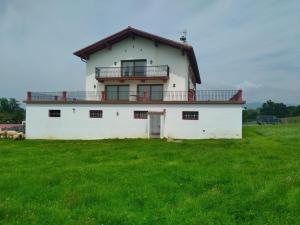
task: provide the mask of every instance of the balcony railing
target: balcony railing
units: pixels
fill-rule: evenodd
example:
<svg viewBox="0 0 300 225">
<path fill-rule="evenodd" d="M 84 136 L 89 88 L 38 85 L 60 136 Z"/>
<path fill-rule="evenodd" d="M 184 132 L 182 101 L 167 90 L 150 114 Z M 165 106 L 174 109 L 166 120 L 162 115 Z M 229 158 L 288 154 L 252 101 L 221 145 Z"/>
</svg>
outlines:
<svg viewBox="0 0 300 225">
<path fill-rule="evenodd" d="M 166 65 L 161 65 L 157 66 L 140 66 L 118 67 L 96 67 L 95 73 L 96 79 L 100 80 L 123 79 L 168 79 L 169 75 L 169 67 Z"/>
<path fill-rule="evenodd" d="M 243 103 L 242 90 L 203 90 L 195 91 L 191 90 L 189 91 L 175 91 L 143 92 L 131 91 L 115 92 L 117 91 L 109 92 L 104 91 L 100 92 L 86 92 L 82 91 L 70 92 L 62 91 L 64 92 L 28 92 L 26 102 L 70 102 L 100 102 L 104 103 L 133 102 L 141 103 L 162 102 L 208 102 L 212 103 L 216 102 L 233 103 Z"/>
</svg>

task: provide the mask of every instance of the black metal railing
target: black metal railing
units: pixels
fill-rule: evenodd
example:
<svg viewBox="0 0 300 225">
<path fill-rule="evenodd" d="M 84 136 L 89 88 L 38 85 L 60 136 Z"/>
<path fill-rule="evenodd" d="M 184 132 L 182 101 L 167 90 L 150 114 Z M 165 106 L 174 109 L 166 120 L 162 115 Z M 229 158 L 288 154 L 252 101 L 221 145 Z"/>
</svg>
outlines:
<svg viewBox="0 0 300 225">
<path fill-rule="evenodd" d="M 203 90 L 195 91 L 191 90 L 189 91 L 153 91 L 149 92 L 129 91 L 93 91 L 87 92 L 83 91 L 57 92 L 27 92 L 27 102 L 50 102 L 54 101 L 61 102 L 90 101 L 109 102 L 127 101 L 130 102 L 158 102 L 162 101 L 165 102 L 180 101 L 184 102 L 186 101 L 190 102 L 194 101 L 205 102 L 243 102 L 242 94 L 242 90 Z"/>
<path fill-rule="evenodd" d="M 160 65 L 158 66 L 138 66 L 118 67 L 96 67 L 95 71 L 95 75 L 97 79 L 102 78 L 122 78 L 143 77 L 166 77 L 166 79 L 169 75 L 169 66 L 165 65 Z"/>
</svg>

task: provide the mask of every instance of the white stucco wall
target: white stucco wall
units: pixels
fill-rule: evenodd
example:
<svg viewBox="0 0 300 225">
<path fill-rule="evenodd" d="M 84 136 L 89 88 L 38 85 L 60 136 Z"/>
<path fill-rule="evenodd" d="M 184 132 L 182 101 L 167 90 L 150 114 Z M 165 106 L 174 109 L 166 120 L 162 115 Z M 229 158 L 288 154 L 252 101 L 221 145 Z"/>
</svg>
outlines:
<svg viewBox="0 0 300 225">
<path fill-rule="evenodd" d="M 162 112 L 164 109 L 166 113 L 161 118 L 161 137 L 169 138 L 188 139 L 227 138 L 242 138 L 242 105 L 218 104 L 162 104 L 158 105 L 142 104 L 52 104 L 27 104 L 26 109 L 26 138 L 31 139 L 93 139 L 116 138 L 148 138 L 149 123 L 147 119 L 134 119 L 134 110 L 142 110 Z M 199 111 L 199 120 L 182 120 L 182 111 Z M 89 110 L 103 110 L 103 118 L 89 118 Z M 61 118 L 48 117 L 48 109 L 61 109 Z"/>
<path fill-rule="evenodd" d="M 188 65 L 189 63 L 186 54 L 182 54 L 181 50 L 164 45 L 159 44 L 156 48 L 154 42 L 140 37 L 135 37 L 135 39 L 129 38 L 123 40 L 113 45 L 111 49 L 104 49 L 91 55 L 87 61 L 86 66 L 86 91 L 104 91 L 104 85 L 113 84 L 130 84 L 130 90 L 135 92 L 137 83 L 142 83 L 139 81 L 126 81 L 122 83 L 118 81 L 106 81 L 104 84 L 99 82 L 95 79 L 95 67 L 121 67 L 121 60 L 140 59 L 147 59 L 147 66 L 168 65 L 170 68 L 169 80 L 167 82 L 159 81 L 147 81 L 141 84 L 153 84 L 157 83 L 164 84 L 164 91 L 188 91 Z M 150 60 L 152 60 L 152 64 L 150 64 Z M 117 65 L 113 64 L 117 61 Z M 174 83 L 176 87 L 172 87 Z M 93 88 L 95 84 L 96 88 Z"/>
</svg>

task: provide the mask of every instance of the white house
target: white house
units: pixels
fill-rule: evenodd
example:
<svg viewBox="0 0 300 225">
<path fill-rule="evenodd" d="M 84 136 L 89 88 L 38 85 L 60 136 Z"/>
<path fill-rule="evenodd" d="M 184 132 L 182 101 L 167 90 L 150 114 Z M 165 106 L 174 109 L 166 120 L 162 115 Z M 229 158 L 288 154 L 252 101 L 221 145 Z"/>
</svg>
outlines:
<svg viewBox="0 0 300 225">
<path fill-rule="evenodd" d="M 200 75 L 193 47 L 183 42 L 177 42 L 129 27 L 102 40 L 73 53 L 86 63 L 86 90 L 81 92 L 64 91 L 60 92 L 28 92 L 26 101 L 26 137 L 30 139 L 92 139 L 115 138 L 167 138 L 190 139 L 225 138 L 242 138 L 242 109 L 244 103 L 241 90 L 197 90 L 195 85 L 201 83 Z"/>
</svg>

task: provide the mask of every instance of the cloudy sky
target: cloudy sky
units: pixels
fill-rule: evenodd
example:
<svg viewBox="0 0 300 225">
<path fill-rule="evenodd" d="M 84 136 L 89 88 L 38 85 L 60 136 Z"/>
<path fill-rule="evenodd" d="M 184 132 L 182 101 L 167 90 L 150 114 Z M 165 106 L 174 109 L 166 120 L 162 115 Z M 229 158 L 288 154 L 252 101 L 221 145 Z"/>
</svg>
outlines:
<svg viewBox="0 0 300 225">
<path fill-rule="evenodd" d="M 173 0 L 132 0 L 128 1 L 64 0 L 0 0 L 0 96 L 17 98 L 22 101 L 27 90 L 40 91 L 75 90 L 84 90 L 84 82 L 85 64 L 71 53 L 77 50 L 129 26 L 172 39 L 178 40 L 182 29 L 187 29 L 187 41 L 193 46 L 197 57 L 203 84 L 198 88 L 205 89 L 244 88 L 247 102 L 260 102 L 271 99 L 292 104 L 300 104 L 300 0 L 282 0 L 224 0 L 220 1 L 204 0 L 177 1 Z"/>
</svg>

